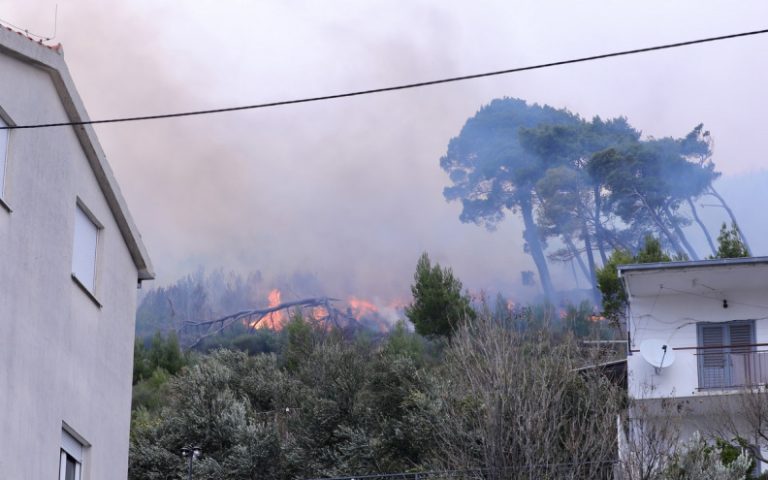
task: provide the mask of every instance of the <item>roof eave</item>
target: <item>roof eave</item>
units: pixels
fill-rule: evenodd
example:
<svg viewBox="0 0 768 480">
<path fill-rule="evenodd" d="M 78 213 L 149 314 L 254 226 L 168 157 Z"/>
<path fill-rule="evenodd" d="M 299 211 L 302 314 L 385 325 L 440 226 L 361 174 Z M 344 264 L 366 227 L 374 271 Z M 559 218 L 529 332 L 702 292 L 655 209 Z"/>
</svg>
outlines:
<svg viewBox="0 0 768 480">
<path fill-rule="evenodd" d="M 155 274 L 148 253 L 128 209 L 113 173 L 108 163 L 104 152 L 91 125 L 80 125 L 72 127 L 95 175 L 100 188 L 114 217 L 137 270 L 139 281 L 155 279 Z M 61 48 L 53 49 L 33 41 L 10 30 L 0 27 L 0 52 L 47 71 L 50 75 L 70 122 L 88 121 L 89 117 L 61 54 Z"/>
<path fill-rule="evenodd" d="M 619 265 L 618 269 L 619 274 L 622 278 L 626 273 L 659 270 L 687 269 L 696 268 L 705 268 L 724 265 L 733 266 L 759 265 L 768 264 L 768 257 L 744 257 L 740 258 L 732 258 L 690 261 L 666 262 Z"/>
</svg>

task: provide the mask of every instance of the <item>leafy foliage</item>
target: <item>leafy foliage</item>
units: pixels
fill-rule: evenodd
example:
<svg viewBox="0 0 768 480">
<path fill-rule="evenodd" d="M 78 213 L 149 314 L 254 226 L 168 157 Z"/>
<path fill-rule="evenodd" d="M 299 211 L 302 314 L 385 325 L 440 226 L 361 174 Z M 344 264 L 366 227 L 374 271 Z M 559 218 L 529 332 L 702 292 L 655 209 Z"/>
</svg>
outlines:
<svg viewBox="0 0 768 480">
<path fill-rule="evenodd" d="M 696 223 L 714 250 L 710 235 L 698 216 L 694 200 L 706 195 L 715 196 L 733 219 L 733 214 L 711 185 L 719 176 L 712 161 L 712 139 L 701 123 L 682 138 L 645 138 L 623 118 L 586 120 L 566 110 L 533 104 L 514 98 L 495 99 L 468 119 L 458 136 L 450 140 L 446 153 L 440 160 L 441 167 L 448 173 L 451 185 L 444 190 L 445 199 L 462 203 L 461 221 L 495 228 L 508 212 L 521 214 L 523 224 L 524 248 L 536 265 L 544 295 L 552 302 L 554 290 L 549 273 L 548 261 L 572 261 L 592 284 L 596 299 L 597 269 L 599 264 L 607 265 L 611 250 L 637 251 L 639 240 L 650 234 L 658 238 L 664 249 L 697 260 L 700 256 L 689 240 L 685 227 Z M 550 238 L 559 238 L 560 249 L 547 252 Z"/>
<path fill-rule="evenodd" d="M 402 321 L 380 342 L 363 337 L 351 339 L 294 315 L 283 331 L 278 352 L 253 354 L 218 349 L 200 357 L 171 375 L 161 368 L 135 386 L 137 393 L 158 375 L 162 383 L 156 403 L 135 405 L 132 420 L 130 479 L 168 479 L 182 476 L 186 464 L 179 455 L 180 447 L 192 444 L 203 447 L 204 457 L 194 462 L 194 478 L 254 478 L 279 479 L 427 470 L 446 467 L 445 449 L 462 445 L 467 452 L 480 452 L 479 447 L 493 440 L 479 429 L 447 431 L 446 426 L 486 417 L 485 406 L 472 398 L 485 399 L 481 382 L 470 388 L 460 362 L 482 357 L 481 343 L 466 351 L 466 333 L 460 333 L 460 344 L 450 345 L 418 335 Z M 534 341 L 543 329 L 517 329 L 516 324 L 497 321 L 496 316 L 483 314 L 483 323 L 497 326 L 486 338 L 507 354 L 504 368 L 524 374 L 519 365 L 542 361 L 555 370 L 535 381 L 536 389 L 523 390 L 523 376 L 507 385 L 513 391 L 526 392 L 526 406 L 542 403 L 535 395 L 562 372 L 571 372 L 572 360 L 562 363 L 563 358 L 577 353 L 569 347 L 558 347 L 553 337 L 544 345 Z M 593 384 L 570 374 L 562 402 L 580 417 L 591 416 L 579 394 Z M 587 305 L 568 310 L 573 317 L 562 321 L 563 328 L 574 329 L 587 317 Z M 517 322 L 547 314 L 544 310 L 530 309 L 516 311 Z M 470 458 L 469 468 L 489 465 L 481 454 Z M 471 322 L 460 325 L 459 333 L 476 326 Z M 503 365 L 489 358 L 483 365 Z M 525 338 L 535 342 L 528 347 L 521 339 Z M 602 382 L 597 390 L 611 387 Z"/>
<path fill-rule="evenodd" d="M 542 124 L 563 126 L 579 123 L 579 118 L 566 110 L 558 110 L 548 106 L 530 105 L 521 99 L 505 98 L 495 100 L 480 109 L 475 116 L 468 120 L 457 137 L 450 140 L 446 155 L 440 159 L 440 165 L 448 174 L 453 185 L 445 188 L 444 195 L 447 200 L 460 200 L 462 204 L 461 221 L 476 223 L 492 230 L 504 219 L 506 212 L 521 213 L 525 227 L 523 234 L 528 250 L 535 261 L 544 290 L 550 298 L 553 291 L 551 281 L 543 252 L 542 235 L 533 218 L 535 184 L 542 176 L 548 165 L 548 160 L 528 152 L 521 143 L 519 133 L 522 128 L 534 128 Z"/>
<path fill-rule="evenodd" d="M 614 324 L 618 325 L 624 320 L 627 306 L 627 295 L 623 285 L 618 276 L 618 266 L 637 263 L 652 263 L 673 261 L 671 257 L 663 250 L 659 241 L 651 236 L 646 236 L 643 248 L 634 256 L 627 251 L 619 250 L 614 251 L 605 266 L 597 270 L 597 284 L 602 296 L 603 316 Z"/>
<path fill-rule="evenodd" d="M 720 228 L 720 233 L 717 239 L 718 243 L 718 249 L 716 254 L 713 258 L 730 258 L 749 257 L 750 255 L 749 250 L 742 240 L 740 232 L 737 226 L 733 222 L 729 230 L 724 222 Z"/>
<path fill-rule="evenodd" d="M 452 333 L 462 321 L 474 319 L 475 313 L 471 307 L 469 297 L 461 292 L 462 284 L 453 274 L 450 268 L 443 268 L 438 264 L 432 265 L 426 252 L 419 258 L 414 276 L 414 283 L 411 287 L 414 302 L 406 308 L 405 313 L 421 335 L 450 337 Z"/>
<path fill-rule="evenodd" d="M 420 463 L 419 435 L 410 433 L 411 395 L 422 388 L 417 366 L 418 352 L 407 332 L 402 331 L 381 349 L 373 349 L 366 341 L 350 342 L 308 324 L 297 315 L 288 326 L 296 335 L 289 335 L 282 359 L 270 354 L 250 356 L 243 352 L 219 350 L 201 358 L 199 363 L 182 370 L 167 383 L 166 404 L 156 414 L 144 409 L 135 410 L 131 451 L 130 478 L 174 478 L 183 466 L 176 453 L 186 444 L 201 445 L 205 460 L 195 464 L 195 478 L 287 478 L 337 474 L 349 471 L 380 471 L 403 470 Z"/>
<path fill-rule="evenodd" d="M 663 480 L 741 480 L 746 478 L 753 462 L 749 455 L 743 452 L 734 459 L 728 457 L 728 452 L 723 459 L 724 447 L 723 443 L 715 447 L 708 444 L 696 431 L 693 436 L 662 475 Z"/>
<path fill-rule="evenodd" d="M 137 341 L 134 346 L 134 384 L 143 379 L 151 377 L 157 369 L 161 369 L 172 375 L 177 373 L 187 362 L 182 353 L 180 347 L 177 335 L 173 332 L 164 337 L 160 332 L 156 332 L 148 346 L 145 342 Z"/>
<path fill-rule="evenodd" d="M 611 255 L 607 264 L 596 272 L 597 280 L 597 284 L 602 296 L 602 315 L 613 323 L 617 325 L 624 319 L 627 302 L 627 296 L 620 279 L 618 276 L 618 266 L 628 264 L 634 263 L 634 259 L 631 254 L 623 250 L 615 250 Z"/>
<path fill-rule="evenodd" d="M 149 342 L 144 342 L 139 339 L 134 344 L 133 396 L 132 403 L 134 408 L 144 408 L 152 410 L 157 409 L 163 402 L 166 383 L 172 376 L 180 372 L 190 361 L 189 356 L 182 353 L 176 335 L 172 332 L 165 337 L 158 331 Z"/>
</svg>

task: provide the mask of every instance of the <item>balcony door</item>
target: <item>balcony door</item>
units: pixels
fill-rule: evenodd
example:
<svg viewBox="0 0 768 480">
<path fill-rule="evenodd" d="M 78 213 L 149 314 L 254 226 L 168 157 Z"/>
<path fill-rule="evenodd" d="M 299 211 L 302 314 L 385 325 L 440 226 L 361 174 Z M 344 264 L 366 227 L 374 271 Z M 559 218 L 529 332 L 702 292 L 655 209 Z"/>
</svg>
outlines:
<svg viewBox="0 0 768 480">
<path fill-rule="evenodd" d="M 721 323 L 704 323 L 698 324 L 698 355 L 699 387 L 703 389 L 710 388 L 725 388 L 748 385 L 752 383 L 753 371 L 752 365 L 755 340 L 754 321 L 736 321 Z"/>
</svg>

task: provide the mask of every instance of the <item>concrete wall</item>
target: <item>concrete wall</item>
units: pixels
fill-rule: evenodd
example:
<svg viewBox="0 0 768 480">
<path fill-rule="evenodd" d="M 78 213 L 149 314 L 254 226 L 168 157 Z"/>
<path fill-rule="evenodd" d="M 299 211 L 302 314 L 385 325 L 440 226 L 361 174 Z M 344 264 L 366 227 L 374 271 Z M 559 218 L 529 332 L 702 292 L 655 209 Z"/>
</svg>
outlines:
<svg viewBox="0 0 768 480">
<path fill-rule="evenodd" d="M 768 309 L 759 306 L 766 303 L 767 292 L 762 289 L 733 291 L 727 294 L 729 308 L 722 308 L 722 300 L 715 298 L 710 299 L 686 294 L 669 294 L 631 299 L 631 315 L 629 326 L 633 350 L 637 350 L 644 340 L 649 338 L 662 340 L 674 349 L 697 347 L 697 322 L 725 322 L 735 320 L 755 320 L 756 343 L 768 342 Z M 675 350 L 676 359 L 673 365 L 662 369 L 657 375 L 653 367 L 646 362 L 639 353 L 635 352 L 628 356 L 628 378 L 630 395 L 635 398 L 698 397 L 727 393 L 721 390 L 699 390 L 696 349 Z"/>
<path fill-rule="evenodd" d="M 619 441 L 622 458 L 626 459 L 631 448 L 636 456 L 652 450 L 643 450 L 642 445 L 648 445 L 648 441 L 655 443 L 655 448 L 662 445 L 672 451 L 685 445 L 692 437 L 695 432 L 699 432 L 704 439 L 711 443 L 713 438 L 721 438 L 733 442 L 736 436 L 735 431 L 754 448 L 761 448 L 761 454 L 764 458 L 768 453 L 764 446 L 764 441 L 755 434 L 753 426 L 742 416 L 738 414 L 739 402 L 732 396 L 712 396 L 705 399 L 687 399 L 681 402 L 669 400 L 661 409 L 659 400 L 647 400 L 642 402 L 645 408 L 634 408 L 630 413 L 631 417 L 629 437 L 625 437 L 620 432 Z M 761 462 L 758 466 L 760 472 L 768 472 L 768 464 Z M 657 405 L 648 406 L 649 402 Z"/>
<path fill-rule="evenodd" d="M 91 445 L 85 452 L 83 479 L 126 479 L 127 467 L 137 269 L 99 185 L 72 127 L 11 131 L 4 199 L 13 212 L 0 207 L 0 467 L 2 479 L 58 479 L 61 430 L 64 422 Z M 68 120 L 48 71 L 0 53 L 0 107 L 18 124 Z M 104 226 L 99 238 L 95 295 L 101 308 L 71 279 L 75 209 L 78 196 Z"/>
<path fill-rule="evenodd" d="M 632 350 L 637 350 L 645 339 L 661 340 L 674 350 L 676 359 L 671 366 L 663 368 L 659 373 L 636 351 L 628 355 L 628 385 L 630 397 L 641 400 L 646 416 L 661 425 L 672 426 L 677 431 L 681 442 L 687 441 L 695 431 L 701 432 L 704 437 L 732 435 L 734 428 L 742 437 L 755 444 L 761 443 L 754 436 L 754 430 L 744 419 L 743 410 L 745 403 L 739 394 L 744 391 L 738 388 L 699 390 L 697 346 L 697 324 L 703 322 L 727 322 L 735 320 L 755 320 L 755 338 L 757 343 L 768 343 L 768 310 L 766 289 L 761 287 L 756 289 L 740 288 L 716 294 L 697 293 L 663 294 L 638 296 L 630 299 L 630 320 L 628 324 Z M 657 279 L 660 285 L 665 283 L 664 275 L 661 271 Z M 729 308 L 723 308 L 722 297 L 727 297 Z M 763 464 L 761 470 L 765 472 L 768 466 Z M 697 273 L 701 277 L 707 273 Z"/>
</svg>

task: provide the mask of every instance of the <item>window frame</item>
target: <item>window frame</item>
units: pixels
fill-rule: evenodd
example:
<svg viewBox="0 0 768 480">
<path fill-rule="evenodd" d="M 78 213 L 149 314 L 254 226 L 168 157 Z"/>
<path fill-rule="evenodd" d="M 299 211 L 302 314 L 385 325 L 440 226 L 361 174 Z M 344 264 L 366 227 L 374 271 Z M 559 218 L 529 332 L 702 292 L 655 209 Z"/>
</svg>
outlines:
<svg viewBox="0 0 768 480">
<path fill-rule="evenodd" d="M 697 324 L 697 362 L 698 390 L 727 389 L 744 387 L 746 385 L 736 383 L 734 377 L 735 368 L 733 364 L 732 354 L 748 354 L 756 352 L 756 323 L 755 320 L 736 320 L 721 322 L 703 322 Z M 722 344 L 718 347 L 704 346 L 704 330 L 709 328 L 719 328 L 721 332 Z M 733 344 L 732 335 L 731 327 L 749 326 L 749 344 Z M 722 382 L 709 380 L 706 374 L 708 368 L 712 370 L 722 369 Z M 722 367 L 714 367 L 705 365 L 708 354 L 710 359 L 717 354 L 722 355 Z"/>
<path fill-rule="evenodd" d="M 63 426 L 61 432 L 61 443 L 59 461 L 59 480 L 67 480 L 67 464 L 70 460 L 74 465 L 74 469 L 73 476 L 74 480 L 82 480 L 82 466 L 84 459 L 85 450 L 88 445 L 69 429 Z"/>
<path fill-rule="evenodd" d="M 60 451 L 59 480 L 67 480 L 67 466 L 68 460 L 71 460 L 74 465 L 74 474 L 73 476 L 74 480 L 81 480 L 82 476 L 81 474 L 82 470 L 82 463 L 75 458 L 62 448 Z"/>
<path fill-rule="evenodd" d="M 74 281 L 98 307 L 102 306 L 96 297 L 98 281 L 98 273 L 99 255 L 103 226 L 92 212 L 78 196 L 76 200 L 75 217 L 75 222 L 73 230 L 72 265 L 72 271 L 71 276 Z M 92 266 L 91 278 L 80 278 L 75 267 L 79 245 L 78 226 L 78 217 L 82 214 L 83 218 L 89 222 L 95 232 L 95 242 L 89 242 L 87 255 L 91 258 L 91 250 L 90 243 L 93 243 L 92 252 Z"/>
<path fill-rule="evenodd" d="M 0 135 L 5 135 L 5 148 L 0 148 L 0 206 L 10 213 L 12 212 L 7 200 L 7 189 L 11 147 L 13 135 L 11 130 L 0 130 Z M 17 125 L 0 106 L 0 122 L 5 126 L 13 127 Z M 0 145 L 2 145 L 1 140 Z"/>
</svg>

